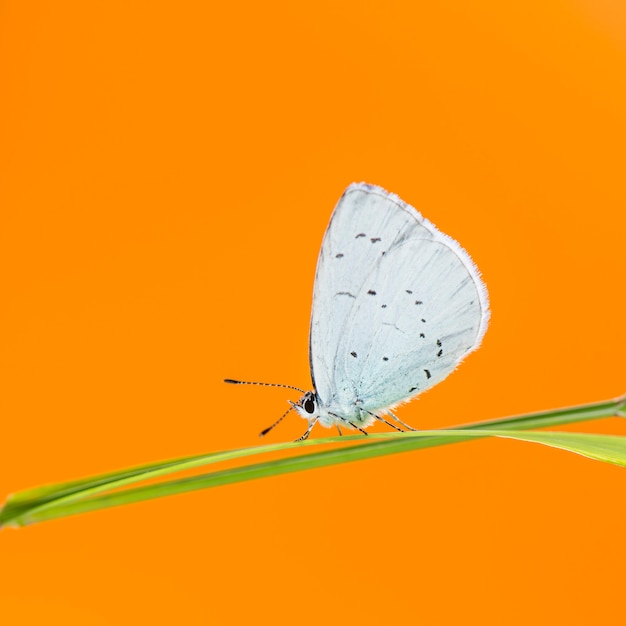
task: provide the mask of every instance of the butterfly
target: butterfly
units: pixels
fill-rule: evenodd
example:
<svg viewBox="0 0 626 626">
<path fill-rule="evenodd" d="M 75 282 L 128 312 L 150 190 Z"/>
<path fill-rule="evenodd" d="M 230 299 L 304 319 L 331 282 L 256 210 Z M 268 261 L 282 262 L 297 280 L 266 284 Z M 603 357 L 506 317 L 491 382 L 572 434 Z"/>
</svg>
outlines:
<svg viewBox="0 0 626 626">
<path fill-rule="evenodd" d="M 468 354 L 478 348 L 486 331 L 490 315 L 487 291 L 476 266 L 465 250 L 453 239 L 439 230 L 410 205 L 380 187 L 364 183 L 355 183 L 348 186 L 335 207 L 322 242 L 315 278 L 309 340 L 309 356 L 313 390 L 307 391 L 292 386 L 224 379 L 230 384 L 256 384 L 291 388 L 303 394 L 277 421 L 260 434 L 265 435 L 293 409 L 308 421 L 308 429 L 298 440 L 306 439 L 315 425 L 345 427 L 363 432 L 377 420 L 397 430 L 414 429 L 399 419 L 392 411 L 446 378 Z"/>
</svg>

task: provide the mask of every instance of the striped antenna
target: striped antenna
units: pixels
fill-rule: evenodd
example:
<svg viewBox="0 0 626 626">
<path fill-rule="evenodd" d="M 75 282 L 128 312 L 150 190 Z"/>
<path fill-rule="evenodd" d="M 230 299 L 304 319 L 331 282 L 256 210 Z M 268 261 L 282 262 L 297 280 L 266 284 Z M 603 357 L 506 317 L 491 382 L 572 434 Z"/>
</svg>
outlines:
<svg viewBox="0 0 626 626">
<path fill-rule="evenodd" d="M 224 379 L 224 382 L 229 384 L 250 385 L 256 385 L 278 387 L 292 389 L 297 391 L 301 393 L 305 393 L 305 391 L 299 388 L 293 386 L 281 384 L 274 383 L 258 382 L 246 381 L 242 381 L 231 379 Z"/>
<path fill-rule="evenodd" d="M 293 410 L 294 406 L 293 404 L 277 421 L 267 428 L 262 431 L 259 435 L 260 437 L 264 436 L 280 423 L 289 413 L 289 412 Z"/>
<path fill-rule="evenodd" d="M 224 382 L 229 384 L 246 385 L 255 385 L 277 387 L 295 390 L 303 394 L 305 393 L 305 391 L 294 386 L 281 384 L 251 381 L 242 381 L 231 379 L 224 379 Z M 275 422 L 270 426 L 262 431 L 259 435 L 261 437 L 265 436 L 269 432 L 281 422 L 293 409 L 296 405 L 292 402 L 290 408 Z"/>
</svg>

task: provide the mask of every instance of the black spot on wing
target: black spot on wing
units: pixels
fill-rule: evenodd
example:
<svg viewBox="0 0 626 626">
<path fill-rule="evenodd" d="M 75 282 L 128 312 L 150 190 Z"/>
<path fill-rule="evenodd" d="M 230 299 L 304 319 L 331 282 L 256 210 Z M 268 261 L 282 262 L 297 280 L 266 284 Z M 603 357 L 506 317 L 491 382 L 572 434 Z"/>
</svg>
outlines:
<svg viewBox="0 0 626 626">
<path fill-rule="evenodd" d="M 426 375 L 427 379 L 430 379 L 431 378 L 431 374 L 429 370 L 428 369 L 424 369 L 424 371 Z"/>
<path fill-rule="evenodd" d="M 357 358 L 357 353 L 354 351 L 353 351 L 349 354 L 355 358 Z"/>
<path fill-rule="evenodd" d="M 375 290 L 371 290 L 371 289 L 367 291 L 368 295 L 376 295 L 377 292 Z"/>
<path fill-rule="evenodd" d="M 421 305 L 424 303 L 420 300 L 416 300 L 415 303 L 415 305 Z"/>
<path fill-rule="evenodd" d="M 358 234 L 357 234 L 355 238 L 367 237 L 365 233 L 360 233 Z"/>
<path fill-rule="evenodd" d="M 407 294 L 411 294 L 414 293 L 410 290 L 405 290 Z"/>
<path fill-rule="evenodd" d="M 335 255 L 335 258 L 341 258 L 345 255 L 343 253 L 339 253 Z"/>
<path fill-rule="evenodd" d="M 441 348 L 437 353 L 437 357 L 441 357 L 443 353 L 443 351 Z"/>
<path fill-rule="evenodd" d="M 376 237 L 374 238 L 370 238 L 371 243 L 381 242 L 381 238 L 380 237 Z"/>
<path fill-rule="evenodd" d="M 388 305 L 385 304 L 381 305 L 381 308 L 387 308 L 387 306 Z"/>
<path fill-rule="evenodd" d="M 387 361 L 390 359 L 387 357 L 383 357 L 383 361 Z"/>
<path fill-rule="evenodd" d="M 409 393 L 413 393 L 412 392 L 417 390 L 419 388 L 416 386 L 414 386 L 409 389 Z"/>
<path fill-rule="evenodd" d="M 420 338 L 425 338 L 425 334 L 424 333 L 420 333 Z"/>
<path fill-rule="evenodd" d="M 354 299 L 356 298 L 356 296 L 349 292 L 338 292 L 334 295 L 339 296 L 348 296 Z"/>
</svg>

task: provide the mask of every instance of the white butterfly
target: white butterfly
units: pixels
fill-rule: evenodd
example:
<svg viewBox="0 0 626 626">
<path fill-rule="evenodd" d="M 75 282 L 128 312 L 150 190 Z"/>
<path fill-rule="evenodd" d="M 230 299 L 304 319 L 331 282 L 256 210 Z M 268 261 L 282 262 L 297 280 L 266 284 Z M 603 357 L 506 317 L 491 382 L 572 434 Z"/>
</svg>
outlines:
<svg viewBox="0 0 626 626">
<path fill-rule="evenodd" d="M 309 344 L 310 365 L 314 391 L 305 391 L 286 385 L 274 385 L 295 389 L 304 394 L 278 421 L 260 434 L 265 435 L 294 408 L 310 424 L 300 439 L 306 439 L 316 422 L 326 426 L 345 426 L 363 431 L 377 419 L 401 431 L 382 416 L 388 415 L 404 427 L 412 429 L 391 412 L 397 405 L 410 400 L 447 377 L 466 356 L 480 345 L 489 320 L 488 294 L 477 268 L 465 250 L 397 196 L 373 185 L 361 183 L 349 185 L 337 204 L 324 237 L 318 260 L 314 289 Z M 239 381 L 225 379 L 232 384 L 269 384 Z"/>
</svg>

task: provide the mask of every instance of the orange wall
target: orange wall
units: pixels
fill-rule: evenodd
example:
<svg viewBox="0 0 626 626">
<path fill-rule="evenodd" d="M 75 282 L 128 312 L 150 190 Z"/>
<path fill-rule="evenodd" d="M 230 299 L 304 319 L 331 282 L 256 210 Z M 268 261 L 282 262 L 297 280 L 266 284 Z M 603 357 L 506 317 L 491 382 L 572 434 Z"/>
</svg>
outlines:
<svg viewBox="0 0 626 626">
<path fill-rule="evenodd" d="M 0 5 L 0 273 L 0 499 L 19 489 L 159 459 L 256 444 L 258 432 L 282 414 L 291 391 L 225 386 L 224 376 L 275 381 L 309 388 L 307 337 L 313 274 L 321 238 L 334 203 L 348 182 L 364 179 L 395 191 L 468 249 L 481 269 L 491 294 L 493 318 L 483 346 L 448 380 L 399 413 L 422 429 L 604 399 L 625 392 L 624 237 L 626 230 L 626 11 L 610 0 L 320 2 L 176 3 L 148 2 L 5 2 Z M 544 448 L 507 441 L 483 441 L 221 488 L 0 532 L 0 607 L 6 624 L 407 624 L 584 624 L 610 622 L 622 616 L 625 470 Z M 305 422 L 292 415 L 267 441 L 289 440 L 302 432 Z M 572 429 L 626 434 L 625 423 L 616 419 L 576 425 Z"/>
</svg>

